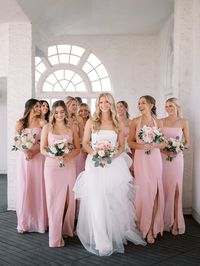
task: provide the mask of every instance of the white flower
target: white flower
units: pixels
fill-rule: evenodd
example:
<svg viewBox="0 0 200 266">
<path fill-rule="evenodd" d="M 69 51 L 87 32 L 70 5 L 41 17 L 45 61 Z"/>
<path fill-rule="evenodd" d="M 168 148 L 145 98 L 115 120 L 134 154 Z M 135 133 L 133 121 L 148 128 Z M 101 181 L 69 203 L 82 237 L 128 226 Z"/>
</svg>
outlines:
<svg viewBox="0 0 200 266">
<path fill-rule="evenodd" d="M 56 154 L 57 153 L 57 149 L 53 146 L 51 146 L 50 149 L 53 154 Z"/>
<path fill-rule="evenodd" d="M 99 150 L 98 153 L 99 156 L 101 157 L 105 156 L 105 152 L 103 150 Z"/>
</svg>

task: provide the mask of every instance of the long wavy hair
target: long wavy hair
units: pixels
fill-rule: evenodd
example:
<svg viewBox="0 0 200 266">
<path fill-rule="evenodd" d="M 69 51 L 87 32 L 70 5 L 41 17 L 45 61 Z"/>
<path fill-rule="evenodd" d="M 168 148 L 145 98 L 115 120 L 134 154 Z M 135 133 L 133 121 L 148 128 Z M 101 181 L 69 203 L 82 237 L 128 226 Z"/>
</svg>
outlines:
<svg viewBox="0 0 200 266">
<path fill-rule="evenodd" d="M 69 107 L 70 105 L 74 100 L 77 104 L 77 102 L 76 98 L 75 98 L 71 96 L 68 96 L 64 98 L 64 102 L 66 106 L 68 112 L 68 116 L 69 120 L 71 118 L 74 124 L 77 125 L 78 125 L 78 123 L 77 114 L 75 113 L 70 116 L 69 113 Z"/>
<path fill-rule="evenodd" d="M 31 111 L 37 103 L 40 103 L 40 101 L 36 99 L 33 98 L 29 99 L 27 102 L 26 100 L 24 113 L 22 118 L 18 120 L 20 121 L 22 125 L 22 129 L 24 129 L 28 127 L 28 119 Z M 39 116 L 38 117 L 39 119 Z"/>
<path fill-rule="evenodd" d="M 156 101 L 153 97 L 149 95 L 144 95 L 146 96 L 141 96 L 140 99 L 143 98 L 145 98 L 147 102 L 148 103 L 153 105 L 151 109 L 151 112 L 152 116 L 157 117 L 156 108 L 157 110 L 156 105 Z"/>
<path fill-rule="evenodd" d="M 168 99 L 167 98 L 166 103 L 169 102 L 173 103 L 177 109 L 177 116 L 181 118 L 182 116 L 182 112 L 180 104 L 178 99 L 174 97 Z"/>
<path fill-rule="evenodd" d="M 117 133 L 119 130 L 119 121 L 117 117 L 116 105 L 113 96 L 109 93 L 101 93 L 98 97 L 96 101 L 96 109 L 92 119 L 93 123 L 93 127 L 94 131 L 98 131 L 99 130 L 102 123 L 102 113 L 99 107 L 99 104 L 101 97 L 105 97 L 109 102 L 111 106 L 110 107 L 110 115 L 114 128 L 114 129 Z"/>
<path fill-rule="evenodd" d="M 65 117 L 64 122 L 67 128 L 68 126 L 69 128 L 68 118 L 69 114 L 68 116 L 68 111 L 65 104 L 63 100 L 57 100 L 59 101 L 55 101 L 52 106 L 52 109 L 50 113 L 50 125 L 53 129 L 54 128 L 56 120 L 55 119 L 55 112 L 57 107 L 62 107 L 64 109 L 65 113 Z"/>
<path fill-rule="evenodd" d="M 45 117 L 44 117 L 47 122 L 49 122 L 50 111 L 50 107 L 48 102 L 45 100 L 40 100 L 41 105 L 42 107 L 43 103 L 46 103 L 48 107 L 48 111 L 45 115 Z"/>
<path fill-rule="evenodd" d="M 126 111 L 126 118 L 129 119 L 130 115 L 128 111 L 128 103 L 126 101 L 122 100 L 120 101 L 118 101 L 117 104 L 121 104 L 120 103 L 125 107 Z"/>
</svg>

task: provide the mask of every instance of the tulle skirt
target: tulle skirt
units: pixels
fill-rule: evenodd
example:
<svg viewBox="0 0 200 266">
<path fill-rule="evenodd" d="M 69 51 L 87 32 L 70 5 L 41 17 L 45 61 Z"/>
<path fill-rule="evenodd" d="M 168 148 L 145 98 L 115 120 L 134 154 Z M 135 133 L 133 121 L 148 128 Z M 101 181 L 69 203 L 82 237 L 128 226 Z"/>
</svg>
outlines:
<svg viewBox="0 0 200 266">
<path fill-rule="evenodd" d="M 141 237 L 141 235 L 135 227 L 136 217 L 134 203 L 136 188 L 133 182 L 133 178 L 130 173 L 126 156 L 122 155 L 113 160 L 112 164 L 107 165 L 103 168 L 99 167 L 94 167 L 94 163 L 91 156 L 89 154 L 86 161 L 85 171 L 81 173 L 78 177 L 74 187 L 75 197 L 80 199 L 80 208 L 77 227 L 76 231 L 79 238 L 83 245 L 88 251 L 100 256 L 108 256 L 115 252 L 124 253 L 124 244 L 127 244 L 127 239 L 135 244 L 146 244 Z"/>
</svg>

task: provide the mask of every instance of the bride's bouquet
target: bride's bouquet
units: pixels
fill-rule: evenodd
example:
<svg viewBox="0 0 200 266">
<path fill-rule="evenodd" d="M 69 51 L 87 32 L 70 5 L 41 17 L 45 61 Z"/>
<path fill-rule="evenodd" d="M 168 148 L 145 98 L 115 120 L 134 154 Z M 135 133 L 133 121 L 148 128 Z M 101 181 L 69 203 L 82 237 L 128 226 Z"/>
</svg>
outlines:
<svg viewBox="0 0 200 266">
<path fill-rule="evenodd" d="M 184 149 L 184 146 L 182 142 L 180 140 L 178 135 L 176 138 L 169 137 L 171 138 L 167 139 L 166 144 L 167 144 L 165 148 L 164 149 L 164 150 L 172 153 L 176 155 L 177 154 L 181 151 L 185 150 Z M 169 155 L 166 159 L 167 160 L 172 161 L 173 159 L 174 158 Z"/>
<path fill-rule="evenodd" d="M 34 144 L 36 144 L 36 134 L 31 131 L 30 132 L 26 132 L 23 130 L 22 130 L 15 135 L 14 139 L 15 143 L 12 147 L 12 151 L 16 151 L 19 150 L 25 152 L 31 149 Z"/>
<path fill-rule="evenodd" d="M 67 139 L 63 139 L 59 140 L 56 140 L 53 144 L 48 147 L 47 148 L 47 152 L 50 157 L 57 157 L 59 162 L 59 167 L 63 167 L 64 165 L 64 159 L 61 157 L 65 154 L 69 153 L 73 148 L 73 144 L 67 141 Z"/>
<path fill-rule="evenodd" d="M 145 125 L 140 129 L 140 131 L 138 135 L 139 139 L 141 139 L 143 143 L 147 144 L 156 143 L 160 143 L 164 141 L 164 136 L 162 132 L 161 133 L 157 127 L 149 127 Z M 145 150 L 145 154 L 149 154 L 152 152 L 149 150 Z"/>
<path fill-rule="evenodd" d="M 107 140 L 102 140 L 100 141 L 99 141 L 93 145 L 93 148 L 95 151 L 96 152 L 92 159 L 94 161 L 94 165 L 95 167 L 99 167 L 99 166 L 103 168 L 108 164 L 111 164 L 112 162 L 113 155 L 116 153 L 116 147 L 111 141 Z"/>
</svg>

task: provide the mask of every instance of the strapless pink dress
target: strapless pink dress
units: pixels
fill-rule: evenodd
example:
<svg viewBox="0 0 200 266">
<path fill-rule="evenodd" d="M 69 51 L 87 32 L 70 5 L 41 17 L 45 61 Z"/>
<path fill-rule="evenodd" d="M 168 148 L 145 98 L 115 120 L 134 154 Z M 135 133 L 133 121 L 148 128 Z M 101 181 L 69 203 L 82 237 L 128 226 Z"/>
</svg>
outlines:
<svg viewBox="0 0 200 266">
<path fill-rule="evenodd" d="M 176 187 L 177 185 L 179 193 L 178 208 L 178 230 L 179 234 L 183 234 L 185 231 L 185 224 L 183 215 L 182 198 L 183 176 L 183 168 L 184 166 L 183 153 L 181 152 L 171 161 L 166 160 L 166 155 L 162 154 L 163 164 L 163 182 L 165 199 L 164 222 L 164 229 L 169 232 L 174 222 L 174 200 Z M 164 134 L 167 139 L 170 137 L 175 138 L 178 136 L 181 141 L 182 137 L 182 129 L 180 128 L 175 128 L 165 127 L 164 126 L 163 131 Z"/>
<path fill-rule="evenodd" d="M 47 157 L 45 163 L 44 171 L 45 179 L 46 191 L 47 205 L 49 224 L 49 247 L 58 247 L 62 246 L 62 242 L 63 236 L 73 236 L 74 229 L 75 213 L 75 203 L 74 194 L 72 190 L 75 183 L 76 175 L 76 171 L 74 159 L 67 163 L 63 167 L 59 167 L 58 160 L 54 158 Z M 49 132 L 48 137 L 48 143 L 49 145 L 53 144 L 55 140 L 62 139 L 66 139 L 70 142 L 72 142 L 72 134 L 66 135 L 55 135 Z"/>
<path fill-rule="evenodd" d="M 47 228 L 47 214 L 45 193 L 44 174 L 43 176 L 44 167 L 44 163 L 45 157 L 41 153 L 37 153 L 31 160 L 27 161 L 25 153 L 20 151 L 19 153 L 18 168 L 17 191 L 17 204 L 16 208 L 17 216 L 17 227 L 18 231 L 35 232 L 44 233 Z M 24 132 L 29 132 L 31 131 L 36 134 L 36 140 L 40 140 L 41 128 L 26 128 Z"/>
</svg>

